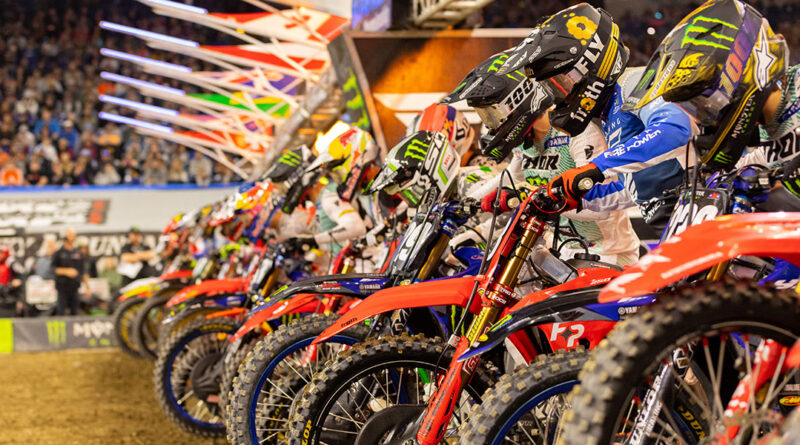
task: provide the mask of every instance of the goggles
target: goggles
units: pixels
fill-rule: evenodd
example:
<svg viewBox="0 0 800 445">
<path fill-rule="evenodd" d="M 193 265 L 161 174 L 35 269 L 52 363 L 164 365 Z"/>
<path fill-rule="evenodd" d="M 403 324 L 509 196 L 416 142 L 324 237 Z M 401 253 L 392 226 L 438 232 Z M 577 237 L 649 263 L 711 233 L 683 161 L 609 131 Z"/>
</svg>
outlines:
<svg viewBox="0 0 800 445">
<path fill-rule="evenodd" d="M 556 75 L 544 80 L 540 81 L 540 85 L 550 94 L 553 99 L 555 104 L 562 104 L 572 93 L 575 86 L 583 80 L 583 76 L 575 68 L 566 73 Z"/>
<path fill-rule="evenodd" d="M 718 125 L 724 114 L 725 109 L 730 103 L 730 99 L 725 96 L 721 91 L 717 90 L 709 96 L 703 95 L 699 95 L 691 99 L 677 103 L 683 110 L 693 117 L 700 126 L 709 127 L 714 127 Z"/>
<path fill-rule="evenodd" d="M 513 110 L 509 106 L 505 105 L 507 98 L 500 103 L 487 106 L 479 107 L 474 108 L 484 125 L 491 130 L 495 130 L 501 126 L 506 121 Z"/>
</svg>

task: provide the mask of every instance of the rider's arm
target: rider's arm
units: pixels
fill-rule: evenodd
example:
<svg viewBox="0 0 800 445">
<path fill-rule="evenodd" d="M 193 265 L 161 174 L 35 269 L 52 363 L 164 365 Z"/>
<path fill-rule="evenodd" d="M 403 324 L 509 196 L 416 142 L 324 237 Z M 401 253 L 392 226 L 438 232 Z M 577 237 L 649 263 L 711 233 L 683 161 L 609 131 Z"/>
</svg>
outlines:
<svg viewBox="0 0 800 445">
<path fill-rule="evenodd" d="M 334 242 L 341 242 L 362 237 L 366 234 L 366 227 L 362 219 L 356 210 L 350 203 L 342 201 L 335 192 L 323 190 L 323 195 L 321 199 L 322 209 L 329 218 L 336 223 L 336 226 L 327 231 L 316 234 L 314 238 L 317 244 L 321 246 Z"/>
<path fill-rule="evenodd" d="M 642 108 L 638 114 L 645 127 L 639 134 L 611 148 L 592 161 L 607 178 L 613 178 L 615 174 L 637 172 L 666 160 L 680 157 L 691 136 L 692 130 L 690 118 L 675 104 L 666 102 L 659 98 Z"/>
<path fill-rule="evenodd" d="M 632 207 L 636 205 L 629 191 L 622 180 L 619 180 L 611 182 L 596 185 L 582 198 L 581 205 L 583 209 L 595 212 L 605 212 L 624 209 Z"/>
<path fill-rule="evenodd" d="M 470 190 L 467 196 L 460 197 L 462 198 L 473 198 L 479 200 L 497 188 L 501 181 L 504 187 L 511 187 L 508 176 L 500 171 L 495 176 L 487 180 L 482 181 L 480 185 Z M 522 169 L 522 154 L 515 150 L 510 161 L 505 170 L 509 172 L 514 184 L 525 182 L 524 175 Z"/>
</svg>

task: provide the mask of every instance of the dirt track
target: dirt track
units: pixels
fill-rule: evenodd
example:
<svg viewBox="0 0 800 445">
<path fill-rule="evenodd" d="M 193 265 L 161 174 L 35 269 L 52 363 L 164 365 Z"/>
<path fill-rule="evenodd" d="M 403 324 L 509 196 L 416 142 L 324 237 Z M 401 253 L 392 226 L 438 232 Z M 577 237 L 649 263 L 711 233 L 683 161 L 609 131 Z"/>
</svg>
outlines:
<svg viewBox="0 0 800 445">
<path fill-rule="evenodd" d="M 183 432 L 166 418 L 154 398 L 152 382 L 152 365 L 148 362 L 134 359 L 115 349 L 0 355 L 0 444 L 207 444 L 226 443 L 222 440 L 215 442 L 193 436 Z"/>
</svg>

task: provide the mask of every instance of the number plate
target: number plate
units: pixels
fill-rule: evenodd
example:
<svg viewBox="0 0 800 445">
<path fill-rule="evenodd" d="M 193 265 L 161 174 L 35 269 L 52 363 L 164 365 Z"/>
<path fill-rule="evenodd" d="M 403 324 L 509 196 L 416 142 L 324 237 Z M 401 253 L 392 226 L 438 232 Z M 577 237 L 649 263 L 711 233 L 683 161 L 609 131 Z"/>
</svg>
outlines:
<svg viewBox="0 0 800 445">
<path fill-rule="evenodd" d="M 676 205 L 674 209 L 671 217 L 661 239 L 662 242 L 667 239 L 682 232 L 692 225 L 698 224 L 704 221 L 712 219 L 719 215 L 726 213 L 728 206 L 728 196 L 726 192 L 717 190 L 710 189 L 698 188 L 695 192 L 694 202 L 692 204 L 691 194 L 691 190 L 685 191 Z"/>
</svg>

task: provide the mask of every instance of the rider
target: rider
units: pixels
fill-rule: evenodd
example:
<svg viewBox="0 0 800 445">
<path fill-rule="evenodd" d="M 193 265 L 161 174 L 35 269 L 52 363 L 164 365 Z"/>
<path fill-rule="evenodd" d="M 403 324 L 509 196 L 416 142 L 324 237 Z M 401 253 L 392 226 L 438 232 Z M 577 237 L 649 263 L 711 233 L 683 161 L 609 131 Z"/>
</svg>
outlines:
<svg viewBox="0 0 800 445">
<path fill-rule="evenodd" d="M 572 138 L 551 127 L 546 109 L 552 104 L 552 99 L 544 88 L 517 71 L 503 75 L 495 74 L 509 57 L 507 53 L 499 53 L 484 61 L 469 74 L 454 92 L 442 101 L 448 103 L 464 100 L 473 107 L 489 130 L 481 141 L 483 151 L 501 162 L 512 154 L 507 170 L 515 184 L 526 183 L 532 186 L 541 186 L 567 169 L 587 164 L 590 159 L 604 151 L 606 144 L 598 127 L 592 123 L 579 136 Z M 590 252 L 601 254 L 602 260 L 623 265 L 631 264 L 638 259 L 639 241 L 624 210 L 607 212 L 568 212 L 562 223 L 573 226 L 574 230 L 591 244 Z M 504 178 L 498 176 L 483 184 L 484 210 L 489 211 L 498 185 Z"/>
<path fill-rule="evenodd" d="M 306 200 L 314 202 L 316 229 L 313 235 L 298 236 L 295 240 L 307 249 L 315 249 L 322 247 L 335 257 L 347 241 L 366 236 L 367 229 L 375 226 L 376 207 L 370 201 L 364 202 L 358 199 L 360 192 L 377 172 L 376 166 L 379 161 L 380 149 L 369 134 L 363 130 L 340 121 L 335 124 L 327 133 L 318 135 L 313 150 L 319 154 L 305 171 L 305 175 L 313 176 L 304 195 Z"/>
<path fill-rule="evenodd" d="M 548 188 L 562 188 L 570 205 L 597 211 L 621 209 L 638 204 L 646 221 L 660 229 L 665 225 L 673 201 L 662 193 L 678 186 L 683 180 L 685 147 L 692 133 L 692 125 L 688 116 L 677 105 L 658 100 L 634 112 L 624 110 L 622 106 L 641 76 L 640 69 L 626 69 L 629 52 L 620 39 L 620 29 L 606 11 L 583 2 L 544 19 L 521 44 L 514 48 L 499 74 L 505 74 L 524 69 L 527 76 L 536 79 L 554 97 L 555 109 L 550 112 L 550 121 L 554 127 L 572 136 L 582 133 L 593 119 L 600 118 L 609 149 L 585 165 L 568 169 L 550 181 Z M 607 179 L 615 179 L 621 174 L 622 180 L 592 188 Z M 648 79 L 649 72 L 642 77 Z"/>
<path fill-rule="evenodd" d="M 797 153 L 800 149 L 797 133 L 800 122 L 800 99 L 797 88 L 800 80 L 800 65 L 787 68 L 788 48 L 782 36 L 774 34 L 769 24 L 757 10 L 743 3 L 731 1 L 707 2 L 683 19 L 660 45 L 647 68 L 652 74 L 634 90 L 634 98 L 640 98 L 634 108 L 643 109 L 662 99 L 678 104 L 694 118 L 702 128 L 702 134 L 694 139 L 694 145 L 703 163 L 713 168 L 726 170 L 756 164 L 772 168 L 794 158 L 786 167 L 783 182 L 791 192 L 797 185 Z M 774 271 L 764 281 L 773 281 L 780 287 L 794 287 L 800 268 L 778 259 Z M 749 155 L 741 156 L 748 145 L 758 145 Z M 771 195 L 778 195 L 786 191 L 780 187 L 772 190 Z M 706 23 L 701 27 L 691 25 L 701 21 Z"/>
</svg>

